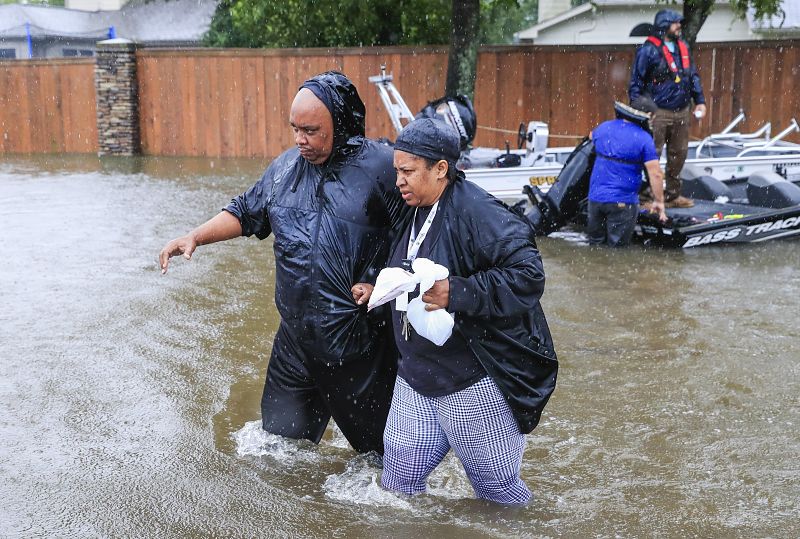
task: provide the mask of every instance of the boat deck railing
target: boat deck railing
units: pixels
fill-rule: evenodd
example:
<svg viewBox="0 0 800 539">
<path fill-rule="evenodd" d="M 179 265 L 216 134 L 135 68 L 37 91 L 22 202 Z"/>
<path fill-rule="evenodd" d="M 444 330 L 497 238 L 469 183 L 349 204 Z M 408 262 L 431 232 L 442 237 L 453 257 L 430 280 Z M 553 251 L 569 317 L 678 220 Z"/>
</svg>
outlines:
<svg viewBox="0 0 800 539">
<path fill-rule="evenodd" d="M 745 119 L 745 113 L 741 110 L 739 115 L 721 132 L 712 134 L 704 138 L 697 146 L 695 150 L 695 158 L 714 158 L 712 147 L 719 147 L 737 151 L 734 157 L 738 158 L 753 154 L 794 153 L 800 152 L 800 146 L 788 143 L 780 144 L 788 134 L 800 130 L 797 120 L 793 118 L 789 126 L 771 139 L 771 122 L 766 123 L 756 131 L 749 133 L 734 132 L 733 128 Z M 704 150 L 708 155 L 703 155 Z"/>
<path fill-rule="evenodd" d="M 762 145 L 769 140 L 771 133 L 771 123 L 768 122 L 759 129 L 753 132 L 749 133 L 734 132 L 733 129 L 746 118 L 744 111 L 740 110 L 739 115 L 730 122 L 721 132 L 712 134 L 704 138 L 697 146 L 695 153 L 696 158 L 701 158 L 703 150 L 707 150 L 709 159 L 713 157 L 710 147 L 723 147 L 738 150 L 751 145 L 756 146 Z"/>
<path fill-rule="evenodd" d="M 737 157 L 742 157 L 748 153 L 761 152 L 766 152 L 770 153 L 777 152 L 785 153 L 790 152 L 800 152 L 800 147 L 793 148 L 778 144 L 784 137 L 793 132 L 800 132 L 800 126 L 795 118 L 793 118 L 789 126 L 775 137 L 764 144 L 759 146 L 755 146 L 747 147 L 738 154 Z"/>
</svg>

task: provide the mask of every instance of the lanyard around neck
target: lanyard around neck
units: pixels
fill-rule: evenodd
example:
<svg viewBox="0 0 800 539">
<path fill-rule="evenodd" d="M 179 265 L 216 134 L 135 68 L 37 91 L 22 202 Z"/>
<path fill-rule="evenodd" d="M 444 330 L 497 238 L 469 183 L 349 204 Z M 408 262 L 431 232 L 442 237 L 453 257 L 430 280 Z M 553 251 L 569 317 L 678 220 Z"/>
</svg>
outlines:
<svg viewBox="0 0 800 539">
<path fill-rule="evenodd" d="M 421 245 L 426 237 L 437 212 L 439 202 L 437 201 L 432 207 L 429 214 L 421 228 L 418 234 L 415 231 L 415 227 L 416 217 L 418 209 L 415 209 L 414 216 L 410 233 L 407 250 L 407 259 L 413 261 L 416 257 Z"/>
</svg>

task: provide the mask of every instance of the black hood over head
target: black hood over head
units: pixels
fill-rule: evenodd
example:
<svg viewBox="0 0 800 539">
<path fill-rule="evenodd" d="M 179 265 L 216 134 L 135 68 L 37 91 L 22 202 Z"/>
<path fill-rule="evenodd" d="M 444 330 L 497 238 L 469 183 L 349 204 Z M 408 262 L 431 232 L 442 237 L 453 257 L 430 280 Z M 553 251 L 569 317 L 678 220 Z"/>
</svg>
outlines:
<svg viewBox="0 0 800 539">
<path fill-rule="evenodd" d="M 666 31 L 672 23 L 679 22 L 683 22 L 684 17 L 676 11 L 667 9 L 663 9 L 657 13 L 654 19 L 654 25 L 656 29 L 662 32 Z"/>
<path fill-rule="evenodd" d="M 307 88 L 324 103 L 332 116 L 334 132 L 333 154 L 335 154 L 344 149 L 352 138 L 363 138 L 365 134 L 365 107 L 354 84 L 342 73 L 335 71 L 327 71 L 305 81 L 300 88 Z M 360 145 L 360 140 L 352 141 L 351 145 Z"/>
<path fill-rule="evenodd" d="M 676 11 L 667 9 L 661 9 L 655 16 L 653 24 L 647 23 L 641 23 L 635 26 L 631 31 L 629 37 L 645 37 L 650 36 L 663 37 L 673 22 L 684 22 L 684 17 Z"/>
</svg>

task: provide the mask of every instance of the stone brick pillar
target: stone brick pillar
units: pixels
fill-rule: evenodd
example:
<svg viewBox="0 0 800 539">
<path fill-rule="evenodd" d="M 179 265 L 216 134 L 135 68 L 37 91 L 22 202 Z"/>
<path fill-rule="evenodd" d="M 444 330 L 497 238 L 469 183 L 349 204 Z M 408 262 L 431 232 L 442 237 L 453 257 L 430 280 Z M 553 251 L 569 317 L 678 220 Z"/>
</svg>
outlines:
<svg viewBox="0 0 800 539">
<path fill-rule="evenodd" d="M 96 109 L 99 150 L 98 155 L 134 155 L 140 152 L 140 141 L 138 103 L 138 88 L 136 76 L 136 44 L 126 39 L 116 38 L 98 42 L 95 67 Z"/>
</svg>

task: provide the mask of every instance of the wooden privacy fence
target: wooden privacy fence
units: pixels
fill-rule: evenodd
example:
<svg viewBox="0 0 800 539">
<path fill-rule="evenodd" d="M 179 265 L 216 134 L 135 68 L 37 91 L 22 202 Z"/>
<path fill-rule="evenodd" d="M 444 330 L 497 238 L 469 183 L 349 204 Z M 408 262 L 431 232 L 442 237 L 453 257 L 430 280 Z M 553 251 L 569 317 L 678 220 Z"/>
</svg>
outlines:
<svg viewBox="0 0 800 539">
<path fill-rule="evenodd" d="M 297 88 L 307 77 L 328 69 L 340 69 L 354 80 L 367 107 L 367 136 L 394 138 L 395 134 L 369 76 L 378 74 L 383 63 L 414 113 L 428 101 L 443 95 L 447 57 L 446 48 L 371 48 L 363 49 L 226 50 L 210 51 L 139 50 L 138 54 L 143 152 L 160 155 L 215 155 L 274 156 L 293 143 L 288 125 L 289 107 Z M 613 99 L 626 100 L 633 46 L 575 47 L 510 46 L 481 48 L 474 102 L 479 125 L 489 129 L 478 129 L 477 145 L 502 146 L 506 140 L 516 144 L 516 135 L 491 129 L 516 130 L 520 123 L 535 119 L 549 122 L 553 145 L 570 145 L 612 114 Z M 800 41 L 699 45 L 696 57 L 709 105 L 709 117 L 693 126 L 692 133 L 696 138 L 721 129 L 744 108 L 749 121 L 741 127 L 754 129 L 769 120 L 780 130 L 800 108 L 794 87 L 799 83 Z"/>
<path fill-rule="evenodd" d="M 367 136 L 395 138 L 391 123 L 368 76 L 379 74 L 382 63 L 394 75 L 396 84 L 414 113 L 430 100 L 443 95 L 447 58 L 446 47 L 378 47 L 374 48 L 261 50 L 257 49 L 141 49 L 136 52 L 139 105 L 139 127 L 142 153 L 155 155 L 273 157 L 294 143 L 288 125 L 289 107 L 299 85 L 310 76 L 328 69 L 340 69 L 354 80 L 367 107 Z M 611 114 L 614 99 L 626 100 L 633 46 L 505 46 L 480 49 L 475 101 L 479 127 L 476 145 L 502 146 L 506 140 L 515 145 L 516 135 L 495 130 L 515 131 L 521 122 L 540 120 L 550 124 L 551 145 L 571 145 Z M 0 152 L 91 152 L 97 149 L 91 60 L 0 63 Z M 751 131 L 770 120 L 775 134 L 800 112 L 797 88 L 800 83 L 800 41 L 788 41 L 700 44 L 695 54 L 709 106 L 709 117 L 693 125 L 692 136 L 699 137 L 721 129 L 744 108 L 749 120 L 738 129 Z"/>
<path fill-rule="evenodd" d="M 362 49 L 216 50 L 205 49 L 185 51 L 144 49 L 137 52 L 138 77 L 140 86 L 140 120 L 142 151 L 148 155 L 275 156 L 294 143 L 288 121 L 291 103 L 301 83 L 314 74 L 333 69 L 346 73 L 356 84 L 367 109 L 367 134 L 371 137 L 387 136 L 394 138 L 393 128 L 374 88 L 368 82 L 368 76 L 379 74 L 381 63 L 386 63 L 402 81 L 402 91 L 412 107 L 442 92 L 447 60 L 446 49 L 366 48 Z"/>
<path fill-rule="evenodd" d="M 97 135 L 95 111 L 94 59 L 59 60 L 33 60 L 0 62 L 0 153 L 84 153 L 97 151 Z"/>
</svg>

